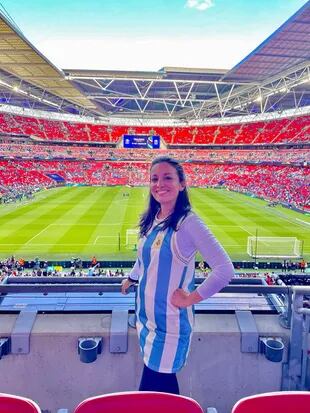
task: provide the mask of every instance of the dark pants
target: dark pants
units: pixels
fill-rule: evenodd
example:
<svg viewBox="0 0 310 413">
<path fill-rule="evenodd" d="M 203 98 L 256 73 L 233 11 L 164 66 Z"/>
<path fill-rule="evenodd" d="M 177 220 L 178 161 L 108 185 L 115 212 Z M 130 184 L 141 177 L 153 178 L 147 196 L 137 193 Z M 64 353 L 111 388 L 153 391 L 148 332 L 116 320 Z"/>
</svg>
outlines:
<svg viewBox="0 0 310 413">
<path fill-rule="evenodd" d="M 150 369 L 145 365 L 143 371 L 139 389 L 141 391 L 150 391 L 163 392 L 175 394 L 179 394 L 179 388 L 177 378 L 175 373 L 162 373 L 154 371 Z"/>
</svg>

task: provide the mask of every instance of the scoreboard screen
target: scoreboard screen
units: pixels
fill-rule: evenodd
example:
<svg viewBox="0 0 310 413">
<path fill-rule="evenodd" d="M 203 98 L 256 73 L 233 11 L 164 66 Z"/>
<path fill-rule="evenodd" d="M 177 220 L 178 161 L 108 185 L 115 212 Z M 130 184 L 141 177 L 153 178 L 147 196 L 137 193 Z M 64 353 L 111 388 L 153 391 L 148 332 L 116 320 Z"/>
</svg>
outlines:
<svg viewBox="0 0 310 413">
<path fill-rule="evenodd" d="M 159 149 L 160 147 L 160 136 L 156 135 L 152 136 L 146 135 L 124 135 L 123 138 L 123 147 L 126 148 L 134 148 L 155 149 Z"/>
</svg>

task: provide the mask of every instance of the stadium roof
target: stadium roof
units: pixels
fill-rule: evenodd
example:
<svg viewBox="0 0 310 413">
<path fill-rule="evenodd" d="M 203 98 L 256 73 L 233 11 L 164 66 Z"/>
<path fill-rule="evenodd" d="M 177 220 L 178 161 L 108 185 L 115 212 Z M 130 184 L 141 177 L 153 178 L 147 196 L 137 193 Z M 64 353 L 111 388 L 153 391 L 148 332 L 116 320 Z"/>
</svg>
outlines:
<svg viewBox="0 0 310 413">
<path fill-rule="evenodd" d="M 27 108 L 49 110 L 55 112 L 87 115 L 108 119 L 118 118 L 153 119 L 172 119 L 186 121 L 261 113 L 280 112 L 293 108 L 310 106 L 310 1 L 309 1 L 249 55 L 229 71 L 212 69 L 194 69 L 165 67 L 156 72 L 122 71 L 106 71 L 58 69 L 34 47 L 8 17 L 0 14 L 0 102 Z"/>
<path fill-rule="evenodd" d="M 265 79 L 291 68 L 302 64 L 310 58 L 310 6 L 308 2 L 288 20 L 243 60 L 227 73 L 225 80 L 237 81 L 242 79 L 244 81 L 264 81 Z"/>
<path fill-rule="evenodd" d="M 0 22 L 0 71 L 1 101 L 13 104 L 23 105 L 27 107 L 44 108 L 48 107 L 57 108 L 64 104 L 63 111 L 67 104 L 70 108 L 76 104 L 77 108 L 84 107 L 90 110 L 95 109 L 95 106 L 66 79 L 62 71 L 58 69 L 31 44 L 23 35 L 17 27 L 5 17 L 1 15 Z"/>
</svg>

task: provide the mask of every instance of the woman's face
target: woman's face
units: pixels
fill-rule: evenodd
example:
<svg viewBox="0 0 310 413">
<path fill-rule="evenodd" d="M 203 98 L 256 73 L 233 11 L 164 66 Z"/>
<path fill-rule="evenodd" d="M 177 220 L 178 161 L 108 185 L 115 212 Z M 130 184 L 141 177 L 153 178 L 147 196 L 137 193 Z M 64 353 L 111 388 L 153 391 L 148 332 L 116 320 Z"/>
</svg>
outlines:
<svg viewBox="0 0 310 413">
<path fill-rule="evenodd" d="M 150 179 L 150 189 L 151 193 L 157 202 L 159 202 L 161 206 L 165 206 L 166 208 L 173 209 L 175 205 L 178 195 L 180 191 L 184 190 L 186 184 L 180 182 L 178 174 L 176 170 L 173 166 L 166 162 L 162 162 L 153 166 L 151 170 Z"/>
</svg>

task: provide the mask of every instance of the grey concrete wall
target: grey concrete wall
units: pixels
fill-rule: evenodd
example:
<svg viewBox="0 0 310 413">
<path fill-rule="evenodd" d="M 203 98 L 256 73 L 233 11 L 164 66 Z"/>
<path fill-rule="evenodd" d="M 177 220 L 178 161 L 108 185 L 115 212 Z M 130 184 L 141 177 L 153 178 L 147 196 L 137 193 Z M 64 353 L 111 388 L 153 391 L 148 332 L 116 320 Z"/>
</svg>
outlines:
<svg viewBox="0 0 310 413">
<path fill-rule="evenodd" d="M 111 319 L 110 314 L 39 314 L 36 319 L 30 339 L 30 353 L 23 355 L 6 355 L 0 361 L 0 392 L 12 393 L 32 398 L 37 401 L 43 410 L 48 410 L 54 413 L 58 408 L 65 407 L 71 411 L 79 402 L 88 397 L 104 393 L 138 389 L 143 364 L 139 352 L 138 343 L 135 329 L 128 328 L 128 352 L 124 354 L 113 354 L 109 352 L 109 332 Z M 282 363 L 273 363 L 265 359 L 264 354 L 240 353 L 240 333 L 234 314 L 197 314 L 195 328 L 188 363 L 178 375 L 181 393 L 195 398 L 205 409 L 209 406 L 217 407 L 219 413 L 230 413 L 233 403 L 245 395 L 281 389 Z M 85 364 L 80 362 L 77 350 L 77 338 L 87 336 L 103 336 L 103 351 L 94 363 Z M 287 344 L 289 331 L 280 327 L 277 316 L 269 315 L 256 315 L 255 320 L 261 336 L 281 336 Z M 13 328 L 17 315 L 0 315 L 0 337 L 9 336 Z"/>
</svg>

